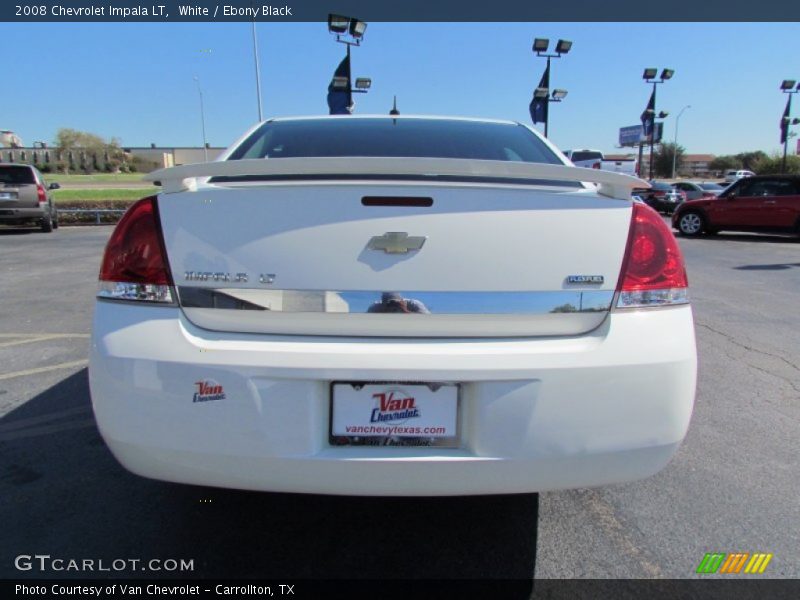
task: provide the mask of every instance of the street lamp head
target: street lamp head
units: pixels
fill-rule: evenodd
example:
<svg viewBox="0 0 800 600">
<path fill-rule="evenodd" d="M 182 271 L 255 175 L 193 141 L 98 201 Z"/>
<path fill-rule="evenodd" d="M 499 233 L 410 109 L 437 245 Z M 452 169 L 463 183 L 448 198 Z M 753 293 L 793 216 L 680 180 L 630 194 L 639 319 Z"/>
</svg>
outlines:
<svg viewBox="0 0 800 600">
<path fill-rule="evenodd" d="M 643 79 L 648 80 L 655 79 L 657 74 L 657 69 L 655 68 L 645 68 L 643 74 Z"/>
<path fill-rule="evenodd" d="M 328 14 L 328 26 L 329 32 L 337 34 L 342 34 L 347 32 L 350 25 L 351 19 L 345 16 L 334 14 Z"/>
<path fill-rule="evenodd" d="M 549 93 L 549 89 L 547 88 L 541 87 L 537 87 L 534 92 L 534 98 L 539 99 L 545 99 L 548 97 Z"/>
<path fill-rule="evenodd" d="M 360 77 L 355 80 L 355 86 L 357 89 L 368 90 L 371 86 L 371 78 Z"/>
<path fill-rule="evenodd" d="M 350 35 L 355 39 L 359 39 L 363 38 L 365 32 L 368 24 L 355 18 L 350 21 L 349 30 Z"/>
<path fill-rule="evenodd" d="M 675 71 L 672 69 L 668 69 L 666 68 L 662 70 L 661 77 L 659 77 L 663 80 L 668 80 L 672 78 L 674 74 Z"/>
<path fill-rule="evenodd" d="M 783 80 L 781 84 L 781 90 L 791 90 L 795 85 L 796 81 L 794 80 Z"/>
<path fill-rule="evenodd" d="M 347 90 L 349 86 L 349 80 L 347 77 L 335 76 L 332 81 L 332 86 L 334 90 L 340 91 Z"/>
<path fill-rule="evenodd" d="M 568 91 L 564 89 L 555 89 L 552 93 L 552 98 L 556 101 L 560 101 L 564 99 L 567 95 Z"/>
<path fill-rule="evenodd" d="M 660 111 L 657 117 L 663 119 L 669 116 L 669 112 L 667 111 Z"/>
<path fill-rule="evenodd" d="M 555 51 L 559 54 L 567 54 L 570 50 L 572 45 L 571 41 L 559 39 L 557 43 Z"/>
<path fill-rule="evenodd" d="M 545 38 L 535 38 L 532 49 L 533 51 L 538 53 L 547 51 L 549 44 L 549 39 Z"/>
</svg>

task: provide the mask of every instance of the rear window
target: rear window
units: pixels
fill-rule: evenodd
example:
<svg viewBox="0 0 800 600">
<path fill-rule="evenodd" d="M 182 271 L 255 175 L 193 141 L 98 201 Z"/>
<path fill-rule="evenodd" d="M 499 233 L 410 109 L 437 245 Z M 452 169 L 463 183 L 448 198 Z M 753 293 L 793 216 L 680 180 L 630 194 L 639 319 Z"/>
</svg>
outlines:
<svg viewBox="0 0 800 600">
<path fill-rule="evenodd" d="M 470 159 L 562 164 L 561 160 L 537 137 L 522 125 L 439 119 L 391 118 L 339 118 L 267 122 L 246 139 L 227 160 L 266 158 L 331 157 L 412 157 Z"/>
<path fill-rule="evenodd" d="M 703 190 L 714 191 L 720 191 L 726 188 L 724 188 L 724 187 L 714 183 L 701 183 L 700 186 Z"/>
<path fill-rule="evenodd" d="M 32 169 L 24 166 L 0 166 L 0 183 L 4 184 L 13 185 L 32 184 L 36 183 Z"/>
<path fill-rule="evenodd" d="M 573 162 L 591 160 L 602 160 L 602 152 L 582 151 L 573 151 L 571 159 Z"/>
</svg>

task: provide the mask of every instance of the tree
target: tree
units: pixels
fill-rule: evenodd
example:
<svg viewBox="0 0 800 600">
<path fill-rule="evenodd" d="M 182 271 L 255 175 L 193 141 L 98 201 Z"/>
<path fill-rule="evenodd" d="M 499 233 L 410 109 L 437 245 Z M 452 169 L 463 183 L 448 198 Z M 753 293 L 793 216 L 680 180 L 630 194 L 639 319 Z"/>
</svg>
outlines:
<svg viewBox="0 0 800 600">
<path fill-rule="evenodd" d="M 759 150 L 759 151 L 746 152 L 738 154 L 734 157 L 739 160 L 743 169 L 749 170 L 757 172 L 755 166 L 759 161 L 769 158 L 764 152 Z"/>
<path fill-rule="evenodd" d="M 758 160 L 754 165 L 753 171 L 760 175 L 766 175 L 781 174 L 783 162 L 782 154 L 775 153 L 769 156 L 765 155 L 762 159 Z M 800 174 L 800 156 L 792 155 L 788 155 L 786 163 L 786 174 Z"/>
<path fill-rule="evenodd" d="M 685 147 L 668 142 L 662 143 L 654 155 L 654 172 L 656 177 L 668 178 L 672 177 L 673 161 L 673 157 L 675 157 L 675 165 L 676 173 L 681 170 L 685 154 Z"/>
<path fill-rule="evenodd" d="M 713 171 L 722 172 L 728 170 L 741 168 L 741 161 L 732 155 L 716 156 L 709 164 L 709 170 Z"/>
<path fill-rule="evenodd" d="M 124 162 L 125 156 L 116 137 L 106 140 L 98 135 L 69 128 L 62 128 L 57 131 L 54 143 L 66 166 L 71 162 L 66 157 L 73 153 L 73 166 L 82 165 L 87 170 L 92 166 L 99 168 L 98 162 L 106 164 Z M 83 158 L 79 159 L 76 153 L 80 153 Z"/>
<path fill-rule="evenodd" d="M 745 152 L 734 155 L 725 155 L 717 157 L 709 163 L 709 170 L 714 171 L 723 172 L 727 170 L 738 169 L 750 170 L 758 173 L 756 166 L 759 162 L 769 158 L 762 150 Z"/>
</svg>

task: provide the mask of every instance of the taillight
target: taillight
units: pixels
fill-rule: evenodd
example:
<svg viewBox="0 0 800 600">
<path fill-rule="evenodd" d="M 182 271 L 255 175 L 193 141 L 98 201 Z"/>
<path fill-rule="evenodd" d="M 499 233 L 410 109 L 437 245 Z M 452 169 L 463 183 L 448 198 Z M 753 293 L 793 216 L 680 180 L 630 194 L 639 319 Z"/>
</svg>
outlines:
<svg viewBox="0 0 800 600">
<path fill-rule="evenodd" d="M 631 308 L 683 304 L 688 303 L 688 285 L 683 258 L 674 236 L 657 212 L 645 205 L 636 203 L 633 207 L 629 236 L 617 289 L 619 293 L 617 308 Z"/>
<path fill-rule="evenodd" d="M 44 204 L 47 202 L 47 198 L 45 189 L 43 185 L 39 184 L 37 184 L 37 189 L 38 203 L 40 204 Z"/>
<path fill-rule="evenodd" d="M 100 281 L 98 297 L 107 299 L 169 303 L 173 303 L 172 280 L 167 261 L 158 215 L 157 198 L 153 196 L 140 200 L 130 207 L 117 225 L 106 246 L 99 277 Z"/>
<path fill-rule="evenodd" d="M 594 162 L 592 166 L 593 169 L 600 169 L 601 167 L 601 163 L 599 162 Z"/>
</svg>

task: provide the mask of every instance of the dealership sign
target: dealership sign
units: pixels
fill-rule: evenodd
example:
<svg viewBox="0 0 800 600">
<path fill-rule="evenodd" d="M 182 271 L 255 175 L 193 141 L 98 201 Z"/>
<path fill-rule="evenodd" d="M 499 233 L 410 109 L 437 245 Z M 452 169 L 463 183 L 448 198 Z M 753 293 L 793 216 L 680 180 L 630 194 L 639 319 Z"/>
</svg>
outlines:
<svg viewBox="0 0 800 600">
<path fill-rule="evenodd" d="M 649 136 L 643 136 L 643 126 L 641 124 L 632 126 L 619 128 L 619 146 L 635 146 L 641 143 L 650 143 Z M 663 122 L 655 122 L 655 137 L 652 143 L 660 143 L 663 135 Z"/>
</svg>

